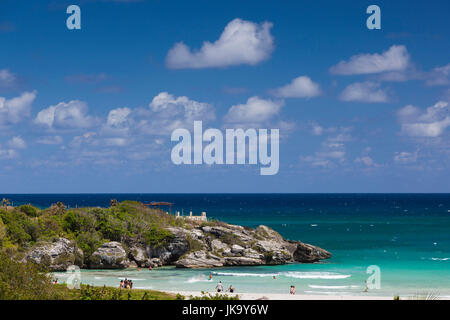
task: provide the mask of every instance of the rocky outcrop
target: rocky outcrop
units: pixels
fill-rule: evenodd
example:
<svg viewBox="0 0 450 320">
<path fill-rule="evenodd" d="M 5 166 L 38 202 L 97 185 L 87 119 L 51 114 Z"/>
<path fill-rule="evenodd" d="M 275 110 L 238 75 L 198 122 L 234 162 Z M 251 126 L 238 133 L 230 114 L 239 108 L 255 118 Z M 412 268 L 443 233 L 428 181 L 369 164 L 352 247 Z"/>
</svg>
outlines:
<svg viewBox="0 0 450 320">
<path fill-rule="evenodd" d="M 287 241 L 275 231 L 266 226 L 260 226 L 254 229 L 223 223 L 213 223 L 206 225 L 192 223 L 184 227 L 170 227 L 166 229 L 173 235 L 158 245 L 147 245 L 137 242 L 122 244 L 118 242 L 108 242 L 103 244 L 88 257 L 84 257 L 83 264 L 83 252 L 72 242 L 64 238 L 60 238 L 50 243 L 41 243 L 28 252 L 25 258 L 26 261 L 33 261 L 47 266 L 52 270 L 65 270 L 69 266 L 74 264 L 83 267 L 99 269 L 118 269 L 130 267 L 156 267 L 166 265 L 174 265 L 180 268 L 207 268 L 227 266 L 244 266 L 285 264 L 294 262 L 311 263 L 330 258 L 331 254 L 327 251 L 318 247 L 298 241 Z"/>
<path fill-rule="evenodd" d="M 331 257 L 331 253 L 319 247 L 304 243 L 300 242 L 290 242 L 296 244 L 296 249 L 292 254 L 295 261 L 311 263 L 330 258 Z"/>
<path fill-rule="evenodd" d="M 176 244 L 177 251 L 176 255 L 171 254 L 172 264 L 181 268 L 206 268 L 226 266 L 244 266 L 275 264 L 283 264 L 295 262 L 310 263 L 330 258 L 331 254 L 325 250 L 315 246 L 296 241 L 287 241 L 275 231 L 266 226 L 260 226 L 255 229 L 221 223 L 218 225 L 197 227 L 189 230 L 172 228 L 176 240 L 172 245 Z M 190 245 L 190 241 L 198 241 L 197 249 L 193 251 Z M 174 260 L 175 256 L 179 256 L 178 260 Z M 171 260 L 165 259 L 166 263 Z M 169 254 L 164 253 L 164 257 Z M 165 247 L 169 248 L 171 244 Z"/>
<path fill-rule="evenodd" d="M 156 246 L 146 246 L 146 253 L 149 258 L 158 258 L 163 266 L 164 265 L 171 264 L 176 261 L 184 254 L 189 251 L 188 234 L 191 236 L 191 234 L 188 230 L 181 228 L 171 228 L 173 227 L 167 229 L 172 233 L 173 237 L 170 241 L 162 245 Z M 194 238 L 198 239 L 198 235 L 193 232 Z"/>
<path fill-rule="evenodd" d="M 24 259 L 26 262 L 30 261 L 44 265 L 53 271 L 65 271 L 69 266 L 74 265 L 83 266 L 83 253 L 80 249 L 76 247 L 75 243 L 65 238 L 58 238 L 51 242 L 46 242 L 38 244 L 27 253 Z"/>
<path fill-rule="evenodd" d="M 89 267 L 96 269 L 117 269 L 129 267 L 130 263 L 129 259 L 128 261 L 127 253 L 119 242 L 114 241 L 105 243 L 92 254 L 89 259 Z"/>
<path fill-rule="evenodd" d="M 202 250 L 203 251 L 197 251 L 189 253 L 175 262 L 175 266 L 185 268 L 201 268 L 218 267 L 222 267 L 224 264 L 224 259 L 220 257 L 213 254 L 208 253 Z"/>
</svg>

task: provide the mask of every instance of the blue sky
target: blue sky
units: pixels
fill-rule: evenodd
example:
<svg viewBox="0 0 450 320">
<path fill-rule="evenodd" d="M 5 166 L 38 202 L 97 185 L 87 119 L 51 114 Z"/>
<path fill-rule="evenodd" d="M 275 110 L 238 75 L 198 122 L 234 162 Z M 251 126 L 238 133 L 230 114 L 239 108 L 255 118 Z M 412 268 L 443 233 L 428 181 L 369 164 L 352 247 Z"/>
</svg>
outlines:
<svg viewBox="0 0 450 320">
<path fill-rule="evenodd" d="M 129 1 L 125 0 L 73 1 L 6 1 L 0 3 L 0 193 L 76 192 L 421 192 L 450 192 L 450 59 L 448 1 L 283 1 Z M 170 133 L 175 128 L 192 126 L 193 120 L 202 120 L 205 127 L 224 129 L 233 127 L 280 128 L 280 170 L 275 176 L 261 176 L 258 165 L 175 166 L 170 159 L 171 148 Z M 381 7 L 381 30 L 367 30 L 365 9 L 373 3 Z M 66 9 L 72 3 L 81 7 L 81 30 L 68 30 Z"/>
</svg>

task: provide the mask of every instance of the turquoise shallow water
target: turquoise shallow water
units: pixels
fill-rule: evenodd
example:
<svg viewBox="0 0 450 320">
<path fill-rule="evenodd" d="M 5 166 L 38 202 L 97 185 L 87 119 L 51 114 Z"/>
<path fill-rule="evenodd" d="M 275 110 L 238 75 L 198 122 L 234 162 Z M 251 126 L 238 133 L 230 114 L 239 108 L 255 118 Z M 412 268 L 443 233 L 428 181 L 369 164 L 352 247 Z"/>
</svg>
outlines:
<svg viewBox="0 0 450 320">
<path fill-rule="evenodd" d="M 147 288 L 186 291 L 201 290 L 212 291 L 220 279 L 226 287 L 231 284 L 240 292 L 262 292 L 287 293 L 290 285 L 295 285 L 298 293 L 336 294 L 411 295 L 434 293 L 450 297 L 450 194 L 266 194 L 262 195 L 242 194 L 158 194 L 96 195 L 7 195 L 17 203 L 30 202 L 43 207 L 60 200 L 71 206 L 84 206 L 88 205 L 107 206 L 111 198 L 145 201 L 157 200 L 175 202 L 175 210 L 200 212 L 205 210 L 209 217 L 232 223 L 254 227 L 263 224 L 270 226 L 288 239 L 299 240 L 320 246 L 332 252 L 333 257 L 318 264 L 296 264 L 276 266 L 225 268 L 210 270 L 190 270 L 167 268 L 140 271 L 132 270 L 113 271 L 99 270 L 82 270 L 82 282 L 98 285 L 118 285 L 120 277 L 134 279 L 135 288 Z M 364 293 L 365 281 L 368 277 L 366 270 L 369 265 L 377 265 L 381 272 L 381 288 Z M 206 280 L 211 271 L 214 275 L 213 281 Z M 66 275 L 58 274 L 62 281 Z"/>
</svg>

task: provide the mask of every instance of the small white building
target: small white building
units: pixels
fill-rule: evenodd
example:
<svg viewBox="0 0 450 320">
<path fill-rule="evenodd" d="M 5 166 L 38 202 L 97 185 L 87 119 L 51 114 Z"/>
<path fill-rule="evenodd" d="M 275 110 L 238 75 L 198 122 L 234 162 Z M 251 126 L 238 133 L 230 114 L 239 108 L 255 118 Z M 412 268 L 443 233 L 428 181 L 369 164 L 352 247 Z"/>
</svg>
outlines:
<svg viewBox="0 0 450 320">
<path fill-rule="evenodd" d="M 181 218 L 189 220 L 198 221 L 207 221 L 207 219 L 206 212 L 202 212 L 200 216 L 193 215 L 192 211 L 191 210 L 189 216 L 181 216 L 179 211 L 177 211 L 176 214 L 176 218 Z"/>
</svg>

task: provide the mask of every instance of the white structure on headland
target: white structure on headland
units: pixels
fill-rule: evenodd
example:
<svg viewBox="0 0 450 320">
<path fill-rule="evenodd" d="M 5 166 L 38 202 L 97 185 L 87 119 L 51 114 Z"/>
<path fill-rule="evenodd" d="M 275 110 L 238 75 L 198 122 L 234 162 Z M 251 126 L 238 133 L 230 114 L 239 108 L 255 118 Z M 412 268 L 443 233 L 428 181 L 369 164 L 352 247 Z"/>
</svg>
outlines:
<svg viewBox="0 0 450 320">
<path fill-rule="evenodd" d="M 176 218 L 182 218 L 195 221 L 207 221 L 207 219 L 206 212 L 202 212 L 200 216 L 196 216 L 192 214 L 192 212 L 191 210 L 189 216 L 181 216 L 179 211 L 177 211 L 176 214 Z"/>
</svg>

